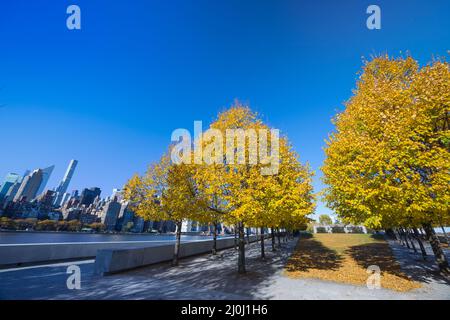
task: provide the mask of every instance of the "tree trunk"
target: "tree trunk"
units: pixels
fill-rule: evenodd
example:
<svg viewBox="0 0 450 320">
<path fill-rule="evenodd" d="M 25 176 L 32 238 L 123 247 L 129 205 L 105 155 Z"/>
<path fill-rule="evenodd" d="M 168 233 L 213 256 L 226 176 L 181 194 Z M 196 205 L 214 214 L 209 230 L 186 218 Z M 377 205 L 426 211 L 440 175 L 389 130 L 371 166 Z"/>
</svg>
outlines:
<svg viewBox="0 0 450 320">
<path fill-rule="evenodd" d="M 424 235 L 426 240 L 429 241 L 430 241 L 430 239 L 427 233 L 426 233 L 424 228 L 421 228 L 421 231 L 423 235 Z"/>
<path fill-rule="evenodd" d="M 440 226 L 444 235 L 445 239 L 446 239 L 446 243 L 449 244 L 450 244 L 448 236 L 443 225 L 441 223 Z"/>
<path fill-rule="evenodd" d="M 260 234 L 261 243 L 261 258 L 264 259 L 265 257 L 265 252 L 264 235 L 264 229 L 262 226 L 261 231 L 261 236 Z"/>
<path fill-rule="evenodd" d="M 236 223 L 234 230 L 234 245 L 235 245 L 234 247 L 236 251 L 238 248 L 238 226 Z"/>
<path fill-rule="evenodd" d="M 272 251 L 274 252 L 276 251 L 275 242 L 275 236 L 274 229 L 272 226 L 271 231 L 271 235 L 272 247 Z"/>
<path fill-rule="evenodd" d="M 177 229 L 176 232 L 176 243 L 175 243 L 173 259 L 172 264 L 173 266 L 177 266 L 178 265 L 179 255 L 180 248 L 181 234 L 182 221 L 177 221 L 176 224 Z"/>
<path fill-rule="evenodd" d="M 426 233 L 430 240 L 430 243 L 434 253 L 436 261 L 438 265 L 441 272 L 448 274 L 450 273 L 449 265 L 445 255 L 440 245 L 439 239 L 436 235 L 432 226 L 431 223 L 424 223 L 423 227 Z"/>
<path fill-rule="evenodd" d="M 277 233 L 278 247 L 282 248 L 281 247 L 281 245 L 280 232 L 279 228 L 277 228 Z"/>
<path fill-rule="evenodd" d="M 413 237 L 412 238 L 410 230 L 411 229 L 407 228 L 406 231 L 408 237 L 411 243 L 413 249 L 415 253 L 418 253 L 416 248 L 414 244 Z"/>
<path fill-rule="evenodd" d="M 243 223 L 239 222 L 238 226 L 239 230 L 239 246 L 238 265 L 238 272 L 243 275 L 246 271 L 245 266 L 245 236 L 244 232 L 245 232 Z"/>
<path fill-rule="evenodd" d="M 424 260 L 426 260 L 427 254 L 424 246 L 420 238 L 420 235 L 417 229 L 418 228 L 413 228 L 413 231 L 417 241 L 421 250 L 422 255 Z"/>
<path fill-rule="evenodd" d="M 403 240 L 400 232 L 398 228 L 395 229 L 395 230 L 397 238 L 398 238 L 398 242 L 403 246 L 404 246 Z"/>
<path fill-rule="evenodd" d="M 386 234 L 394 240 L 397 240 L 397 238 L 394 230 L 392 229 L 387 229 L 386 232 Z"/>
<path fill-rule="evenodd" d="M 403 228 L 400 228 L 403 239 L 406 244 L 407 248 L 410 249 L 411 249 L 411 248 L 407 239 L 406 233 L 405 232 Z"/>
<path fill-rule="evenodd" d="M 217 253 L 217 223 L 213 223 L 214 228 L 213 237 L 213 242 L 212 255 L 216 255 Z"/>
</svg>

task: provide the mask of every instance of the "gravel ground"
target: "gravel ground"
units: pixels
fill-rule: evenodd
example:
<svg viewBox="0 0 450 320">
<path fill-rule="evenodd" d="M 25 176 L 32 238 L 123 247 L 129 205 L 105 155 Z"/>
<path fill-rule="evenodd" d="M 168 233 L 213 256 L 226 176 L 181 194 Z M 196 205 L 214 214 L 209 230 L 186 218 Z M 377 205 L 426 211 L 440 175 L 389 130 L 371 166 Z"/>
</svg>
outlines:
<svg viewBox="0 0 450 320">
<path fill-rule="evenodd" d="M 423 262 L 420 256 L 394 242 L 389 242 L 396 256 L 406 273 L 424 284 L 422 288 L 406 293 L 401 293 L 385 289 L 371 290 L 363 286 L 348 285 L 311 279 L 293 279 L 285 277 L 282 273 L 283 267 L 294 248 L 297 240 L 283 244 L 283 249 L 271 253 L 270 241 L 267 241 L 267 257 L 263 261 L 259 256 L 259 243 L 252 244 L 247 247 L 247 275 L 237 275 L 237 252 L 233 249 L 223 251 L 217 256 L 205 255 L 181 260 L 180 266 L 174 268 L 165 263 L 105 277 L 93 276 L 93 261 L 89 261 L 7 270 L 0 270 L 0 299 L 184 299 L 242 299 L 246 300 L 253 299 L 450 299 L 450 282 L 442 278 L 434 271 L 436 267 L 432 262 Z M 66 281 L 68 277 L 67 267 L 72 264 L 78 264 L 81 269 L 81 290 L 67 290 Z"/>
</svg>

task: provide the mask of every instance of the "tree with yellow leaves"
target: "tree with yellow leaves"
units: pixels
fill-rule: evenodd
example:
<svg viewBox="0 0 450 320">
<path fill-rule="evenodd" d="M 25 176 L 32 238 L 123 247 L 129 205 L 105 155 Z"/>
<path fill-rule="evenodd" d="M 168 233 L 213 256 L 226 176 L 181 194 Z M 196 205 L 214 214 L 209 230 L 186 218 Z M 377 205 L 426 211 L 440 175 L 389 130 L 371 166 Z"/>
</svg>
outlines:
<svg viewBox="0 0 450 320">
<path fill-rule="evenodd" d="M 178 264 L 179 253 L 181 238 L 181 230 L 183 219 L 188 219 L 194 217 L 202 207 L 200 207 L 200 201 L 195 189 L 195 184 L 190 166 L 185 164 L 173 164 L 168 154 L 165 154 L 158 163 L 150 165 L 145 175 L 141 177 L 136 175 L 129 180 L 124 189 L 124 195 L 125 199 L 129 200 L 136 214 L 149 220 L 170 220 L 175 222 L 176 226 L 176 241 L 174 249 L 173 266 Z"/>
<path fill-rule="evenodd" d="M 329 186 L 325 193 L 325 199 L 330 207 L 345 221 L 364 224 L 372 228 L 409 227 L 423 226 L 429 238 L 439 267 L 444 272 L 448 272 L 448 263 L 440 247 L 432 226 L 449 217 L 450 192 L 450 141 L 449 120 L 450 92 L 450 71 L 448 62 L 436 61 L 422 68 L 411 57 L 394 59 L 383 56 L 366 63 L 361 74 L 354 94 L 346 104 L 346 109 L 335 118 L 336 131 L 330 136 L 325 150 L 327 158 L 322 169 L 324 173 L 324 182 Z"/>
<path fill-rule="evenodd" d="M 312 184 L 312 175 L 308 166 L 304 166 L 300 163 L 298 155 L 289 144 L 285 137 L 280 140 L 280 162 L 278 174 L 266 176 L 260 176 L 256 184 L 252 193 L 252 207 L 257 208 L 258 212 L 254 217 L 252 225 L 261 227 L 261 255 L 264 259 L 264 228 L 269 226 L 272 230 L 282 228 L 289 230 L 294 230 L 306 223 L 308 215 L 314 212 L 315 207 Z M 274 242 L 275 238 L 272 238 L 272 249 L 275 249 Z"/>
<path fill-rule="evenodd" d="M 194 143 L 198 147 L 192 150 L 190 138 L 171 148 L 171 156 L 164 155 L 159 162 L 149 167 L 147 173 L 143 177 L 135 176 L 130 179 L 124 190 L 124 195 L 132 204 L 137 214 L 152 220 L 174 220 L 177 226 L 177 239 L 174 255 L 174 265 L 178 260 L 182 220 L 189 219 L 214 226 L 213 254 L 216 250 L 217 225 L 221 222 L 227 225 L 237 225 L 239 236 L 239 248 L 238 269 L 240 273 L 245 272 L 245 241 L 244 228 L 252 226 L 286 228 L 294 228 L 305 221 L 305 216 L 314 211 L 311 182 L 311 174 L 308 167 L 302 165 L 286 138 L 279 139 L 278 130 L 271 130 L 247 107 L 238 103 L 219 115 L 206 132 Z"/>
<path fill-rule="evenodd" d="M 206 161 L 196 169 L 196 183 L 200 193 L 211 199 L 219 198 L 220 207 L 214 207 L 209 204 L 208 209 L 221 215 L 222 221 L 230 225 L 237 225 L 239 242 L 238 270 L 241 274 L 245 272 L 245 227 L 252 226 L 266 227 L 275 225 L 279 227 L 292 226 L 314 210 L 309 169 L 301 165 L 287 143 L 281 143 L 277 132 L 272 131 L 245 105 L 237 104 L 219 115 L 217 120 L 211 124 L 210 129 L 214 133 L 209 140 L 207 131 L 204 142 L 214 145 L 206 152 L 216 161 Z M 216 157 L 219 149 L 227 150 L 225 157 Z M 227 140 L 217 141 L 218 136 L 225 136 Z M 259 158 L 257 162 L 253 157 L 256 153 Z M 266 132 L 265 136 L 255 134 Z M 242 135 L 236 135 L 239 130 Z"/>
</svg>

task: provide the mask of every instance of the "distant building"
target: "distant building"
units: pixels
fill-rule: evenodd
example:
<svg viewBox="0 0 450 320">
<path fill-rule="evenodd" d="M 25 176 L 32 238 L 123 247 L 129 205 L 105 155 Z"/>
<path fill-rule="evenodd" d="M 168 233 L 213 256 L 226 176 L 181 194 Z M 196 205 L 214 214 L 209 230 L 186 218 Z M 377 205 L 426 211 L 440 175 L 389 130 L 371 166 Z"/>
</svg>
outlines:
<svg viewBox="0 0 450 320">
<path fill-rule="evenodd" d="M 186 219 L 182 221 L 182 225 L 181 232 L 194 232 L 198 231 L 197 228 L 197 223 L 192 220 Z"/>
<path fill-rule="evenodd" d="M 144 221 L 144 225 L 143 230 L 142 232 L 146 232 L 150 231 L 150 233 L 153 229 L 153 226 L 154 222 L 149 220 L 148 221 Z"/>
<path fill-rule="evenodd" d="M 26 176 L 22 182 L 21 185 L 14 198 L 14 201 L 18 201 L 24 199 L 27 201 L 32 201 L 36 197 L 38 189 L 42 182 L 43 176 L 43 171 L 40 169 L 36 169 L 38 170 L 33 171 L 30 175 Z"/>
<path fill-rule="evenodd" d="M 82 213 L 82 210 L 78 208 L 70 208 L 68 209 L 63 211 L 63 216 L 64 220 L 70 221 L 73 220 L 79 220 Z"/>
<path fill-rule="evenodd" d="M 119 202 L 123 200 L 123 196 L 122 191 L 121 189 L 114 188 L 112 192 L 111 198 L 113 199 L 115 196 Z"/>
<path fill-rule="evenodd" d="M 349 225 L 339 224 L 334 224 L 330 225 L 322 224 L 317 224 L 313 226 L 313 232 L 316 233 L 362 233 L 367 234 L 368 232 L 365 226 L 360 225 L 362 226 L 347 224 Z"/>
<path fill-rule="evenodd" d="M 132 229 L 131 231 L 136 233 L 140 233 L 144 231 L 145 224 L 145 220 L 142 217 L 136 216 L 134 218 L 133 224 L 134 224 Z"/>
<path fill-rule="evenodd" d="M 71 160 L 65 174 L 63 179 L 60 183 L 56 190 L 58 193 L 63 194 L 67 192 L 67 190 L 72 178 L 78 163 L 78 161 L 76 160 Z"/>
<path fill-rule="evenodd" d="M 59 205 L 62 206 L 70 200 L 71 196 L 71 194 L 69 193 L 64 193 L 62 197 Z"/>
<path fill-rule="evenodd" d="M 79 191 L 77 190 L 73 190 L 71 194 L 71 198 L 79 199 L 77 198 L 79 198 Z"/>
<path fill-rule="evenodd" d="M 40 204 L 49 207 L 51 207 L 54 201 L 55 195 L 56 195 L 55 191 L 50 190 L 46 190 L 45 192 L 38 197 Z"/>
<path fill-rule="evenodd" d="M 106 230 L 110 231 L 115 230 L 118 218 L 121 208 L 121 204 L 114 199 L 114 200 L 107 203 L 104 208 L 102 214 L 101 218 L 101 222 L 105 225 Z"/>
<path fill-rule="evenodd" d="M 37 192 L 37 195 L 41 195 L 44 191 L 50 177 L 55 167 L 54 165 L 47 168 L 43 169 L 42 170 L 42 181 Z"/>
<path fill-rule="evenodd" d="M 15 173 L 10 173 L 8 174 L 7 174 L 3 183 L 0 188 L 0 201 L 2 201 L 6 196 L 6 195 L 11 187 L 13 185 L 16 183 L 21 181 L 22 177 L 19 175 Z"/>
<path fill-rule="evenodd" d="M 93 204 L 95 199 L 100 196 L 101 192 L 101 189 L 96 187 L 95 187 L 87 189 L 87 188 L 82 191 L 81 195 L 80 204 L 85 206 L 88 207 L 92 204 Z"/>
<path fill-rule="evenodd" d="M 57 208 L 63 205 L 63 199 L 64 195 L 67 191 L 68 187 L 70 183 L 74 173 L 77 166 L 78 162 L 77 160 L 71 160 L 64 176 L 58 187 L 56 189 L 57 195 L 54 204 Z"/>
<path fill-rule="evenodd" d="M 96 215 L 83 213 L 83 214 L 80 215 L 79 219 L 81 223 L 86 225 L 87 224 L 92 224 L 98 221 L 99 219 L 100 218 Z"/>
<path fill-rule="evenodd" d="M 127 209 L 123 217 L 123 222 L 122 220 L 120 231 L 133 231 L 131 230 L 135 225 L 135 223 L 136 217 L 133 211 Z M 131 229 L 129 229 L 130 230 L 123 230 L 130 226 L 131 225 Z"/>
<path fill-rule="evenodd" d="M 51 212 L 49 213 L 48 214 L 48 219 L 51 220 L 55 221 L 59 221 L 63 219 L 63 216 L 61 212 Z"/>
<path fill-rule="evenodd" d="M 160 233 L 175 232 L 176 228 L 175 222 L 166 220 L 164 221 L 155 221 L 153 225 L 153 229 L 158 230 Z"/>
<path fill-rule="evenodd" d="M 22 180 L 32 172 L 30 170 L 26 170 L 23 174 L 22 176 Z"/>
<path fill-rule="evenodd" d="M 3 200 L 4 203 L 3 208 L 4 209 L 8 206 L 9 202 L 13 201 L 21 185 L 21 182 L 16 182 L 10 187 Z"/>
</svg>

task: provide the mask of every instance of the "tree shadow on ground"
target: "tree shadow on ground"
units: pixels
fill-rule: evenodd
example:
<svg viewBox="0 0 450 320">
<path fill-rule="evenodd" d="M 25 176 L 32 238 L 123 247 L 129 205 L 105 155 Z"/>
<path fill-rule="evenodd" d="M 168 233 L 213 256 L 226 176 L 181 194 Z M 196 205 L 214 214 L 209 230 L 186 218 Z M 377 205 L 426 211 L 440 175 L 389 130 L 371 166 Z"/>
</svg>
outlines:
<svg viewBox="0 0 450 320">
<path fill-rule="evenodd" d="M 172 290 L 174 295 L 180 290 L 188 290 L 193 287 L 205 289 L 210 292 L 220 294 L 232 295 L 236 297 L 250 299 L 254 298 L 254 294 L 259 287 L 265 287 L 272 284 L 271 276 L 283 268 L 290 254 L 288 248 L 279 249 L 275 252 L 270 252 L 271 246 L 266 246 L 266 259 L 260 258 L 260 244 L 246 245 L 246 267 L 247 271 L 244 275 L 237 272 L 237 258 L 238 252 L 235 250 L 227 250 L 222 252 L 216 256 L 211 255 L 184 262 L 177 268 L 172 268 L 172 272 L 162 272 L 154 276 L 160 280 L 169 281 L 175 286 L 172 288 L 164 288 L 164 294 L 171 294 L 166 290 Z M 186 277 L 178 277 L 180 273 L 186 274 Z"/>
<path fill-rule="evenodd" d="M 433 281 L 443 282 L 449 284 L 450 282 L 442 276 L 432 267 L 433 263 L 431 262 L 419 261 L 417 260 L 411 263 L 411 257 L 405 255 L 409 255 L 409 251 L 398 252 L 396 256 L 390 246 L 384 242 L 372 243 L 354 246 L 345 251 L 362 267 L 367 268 L 372 265 L 376 265 L 380 267 L 381 272 L 391 274 L 404 279 L 408 279 L 423 283 L 429 283 Z"/>
<path fill-rule="evenodd" d="M 254 243 L 246 246 L 246 263 L 247 273 L 242 275 L 237 273 L 237 250 L 231 249 L 220 251 L 217 256 L 203 255 L 180 260 L 179 266 L 172 267 L 169 262 L 141 268 L 126 272 L 101 278 L 92 279 L 77 296 L 60 296 L 56 298 L 87 299 L 161 299 L 165 300 L 172 299 L 254 299 L 258 297 L 258 291 L 266 288 L 275 282 L 274 276 L 277 272 L 281 272 L 295 245 L 295 241 L 291 241 L 282 249 L 272 252 L 270 243 L 266 242 L 266 259 L 260 259 L 260 243 Z"/>
<path fill-rule="evenodd" d="M 310 269 L 333 270 L 338 270 L 342 265 L 343 257 L 336 252 L 323 245 L 320 241 L 318 241 L 313 238 L 302 239 L 298 242 L 297 247 L 286 265 L 286 269 L 288 272 L 307 271 Z"/>
<path fill-rule="evenodd" d="M 369 236 L 373 239 L 378 240 L 385 240 L 385 235 L 383 234 L 371 234 L 371 236 Z"/>
<path fill-rule="evenodd" d="M 353 246 L 346 250 L 346 254 L 349 254 L 362 268 L 367 269 L 370 265 L 375 265 L 379 266 L 382 272 L 387 272 L 396 276 L 408 279 L 402 271 L 400 266 L 393 255 L 387 243 L 370 243 L 366 244 Z"/>
</svg>

